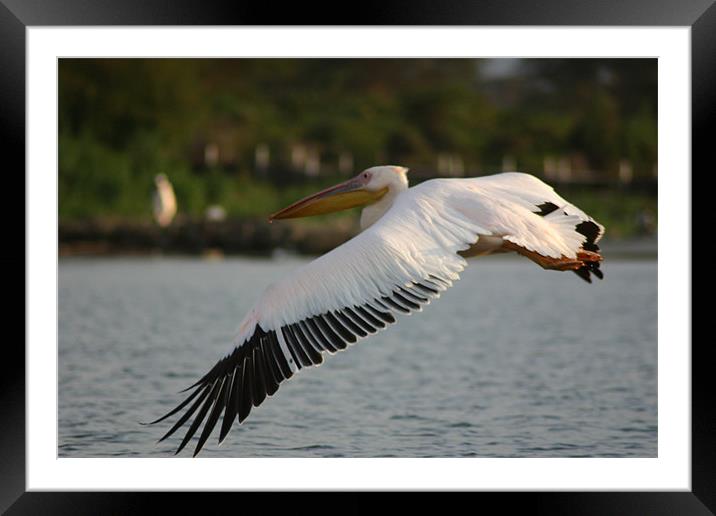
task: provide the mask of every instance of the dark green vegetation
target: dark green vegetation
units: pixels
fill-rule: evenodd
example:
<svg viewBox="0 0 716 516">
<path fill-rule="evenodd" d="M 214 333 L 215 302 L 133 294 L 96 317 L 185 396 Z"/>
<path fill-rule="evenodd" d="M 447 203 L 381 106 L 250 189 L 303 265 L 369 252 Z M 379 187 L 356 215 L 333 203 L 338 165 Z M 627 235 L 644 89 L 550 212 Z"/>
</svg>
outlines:
<svg viewBox="0 0 716 516">
<path fill-rule="evenodd" d="M 234 60 L 62 59 L 59 66 L 59 205 L 61 223 L 84 221 L 149 222 L 154 174 L 166 173 L 176 189 L 180 216 L 199 219 L 211 204 L 221 204 L 231 218 L 262 217 L 305 194 L 374 164 L 400 164 L 410 167 L 413 182 L 439 175 L 480 175 L 513 168 L 547 178 L 564 195 L 605 223 L 612 237 L 629 236 L 639 231 L 639 217 L 646 213 L 656 217 L 657 101 L 657 60 L 545 59 L 512 61 L 488 60 L 332 60 L 248 59 Z M 568 176 L 554 174 L 566 167 Z M 320 171 L 310 168 L 320 161 Z"/>
</svg>

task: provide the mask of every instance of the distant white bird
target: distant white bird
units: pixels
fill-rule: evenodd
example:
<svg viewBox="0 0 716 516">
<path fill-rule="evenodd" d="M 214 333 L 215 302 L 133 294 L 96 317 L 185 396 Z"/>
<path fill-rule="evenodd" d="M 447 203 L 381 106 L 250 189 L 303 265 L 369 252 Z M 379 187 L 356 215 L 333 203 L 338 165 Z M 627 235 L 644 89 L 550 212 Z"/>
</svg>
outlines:
<svg viewBox="0 0 716 516">
<path fill-rule="evenodd" d="M 159 174 L 155 176 L 155 189 L 153 199 L 153 211 L 155 220 L 159 226 L 166 227 L 170 225 L 177 212 L 177 206 L 176 199 L 172 185 L 165 174 Z"/>
<path fill-rule="evenodd" d="M 571 270 L 590 283 L 592 274 L 602 279 L 598 243 L 605 228 L 554 192 L 552 188 L 530 174 L 508 173 L 469 179 L 433 179 L 408 189 L 407 169 L 395 165 L 369 168 L 354 178 L 299 201 L 271 216 L 270 220 L 315 215 L 365 205 L 361 217 L 362 233 L 267 288 L 242 322 L 231 351 L 189 389 L 195 389 L 178 407 L 152 423 L 157 423 L 190 406 L 160 441 L 171 435 L 197 413 L 176 452 L 180 452 L 204 422 L 194 455 L 201 449 L 223 413 L 219 442 L 223 441 L 236 418 L 242 423 L 252 409 L 277 392 L 279 385 L 302 368 L 322 363 L 326 353 L 333 354 L 397 321 L 395 315 L 419 311 L 457 280 L 469 257 L 501 252 L 518 252 L 548 270 Z"/>
</svg>

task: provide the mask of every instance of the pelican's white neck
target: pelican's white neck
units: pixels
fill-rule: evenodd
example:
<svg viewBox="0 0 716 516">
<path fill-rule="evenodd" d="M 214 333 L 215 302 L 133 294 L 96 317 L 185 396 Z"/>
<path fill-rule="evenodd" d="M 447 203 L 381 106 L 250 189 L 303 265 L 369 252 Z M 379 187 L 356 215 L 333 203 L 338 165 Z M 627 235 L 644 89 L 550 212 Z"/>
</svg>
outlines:
<svg viewBox="0 0 716 516">
<path fill-rule="evenodd" d="M 360 221 L 361 230 L 365 230 L 382 217 L 390 208 L 399 194 L 407 190 L 409 186 L 405 171 L 397 173 L 392 173 L 393 177 L 387 184 L 388 192 L 378 201 L 363 208 Z"/>
</svg>

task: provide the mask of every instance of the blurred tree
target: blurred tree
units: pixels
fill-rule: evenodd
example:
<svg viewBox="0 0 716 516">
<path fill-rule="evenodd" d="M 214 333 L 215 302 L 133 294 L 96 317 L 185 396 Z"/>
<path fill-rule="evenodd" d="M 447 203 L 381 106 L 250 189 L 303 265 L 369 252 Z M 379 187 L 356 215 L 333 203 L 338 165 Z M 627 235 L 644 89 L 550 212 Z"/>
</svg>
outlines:
<svg viewBox="0 0 716 516">
<path fill-rule="evenodd" d="M 651 177 L 657 162 L 657 68 L 655 59 L 551 59 L 513 60 L 500 77 L 488 74 L 485 60 L 463 59 L 62 59 L 59 64 L 60 216 L 65 219 L 104 216 L 148 218 L 153 176 L 166 173 L 175 186 L 180 212 L 198 215 L 210 204 L 223 203 L 229 213 L 249 214 L 278 206 L 287 187 L 277 188 L 275 183 L 291 179 L 299 188 L 314 189 L 310 182 L 329 183 L 338 172 L 340 158 L 358 170 L 379 162 L 403 164 L 436 174 L 439 156 L 457 156 L 469 175 L 499 171 L 505 157 L 513 159 L 518 169 L 541 174 L 546 156 L 568 158 L 604 179 L 617 177 L 619 164 L 628 159 L 636 177 Z M 291 158 L 295 145 L 317 152 L 322 162 L 320 177 L 302 179 Z M 270 164 L 267 173 L 254 173 L 256 148 L 269 150 Z"/>
</svg>

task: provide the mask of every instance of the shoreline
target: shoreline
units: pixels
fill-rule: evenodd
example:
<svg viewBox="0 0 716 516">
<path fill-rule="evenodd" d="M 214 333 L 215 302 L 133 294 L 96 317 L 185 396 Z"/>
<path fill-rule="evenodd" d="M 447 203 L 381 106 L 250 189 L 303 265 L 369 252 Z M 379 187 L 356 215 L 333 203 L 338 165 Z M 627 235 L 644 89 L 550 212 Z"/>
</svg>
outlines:
<svg viewBox="0 0 716 516">
<path fill-rule="evenodd" d="M 271 224 L 262 219 L 225 220 L 220 222 L 183 220 L 168 228 L 160 228 L 150 223 L 113 223 L 103 222 L 61 223 L 58 229 L 59 257 L 159 256 L 200 256 L 217 258 L 225 256 L 272 257 L 275 253 L 302 256 L 317 256 L 327 252 L 353 237 L 359 230 L 357 221 L 350 217 L 329 221 L 294 221 Z M 605 257 L 626 258 L 657 258 L 658 240 L 654 235 L 612 240 L 607 238 L 600 243 Z"/>
</svg>

